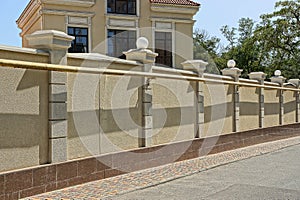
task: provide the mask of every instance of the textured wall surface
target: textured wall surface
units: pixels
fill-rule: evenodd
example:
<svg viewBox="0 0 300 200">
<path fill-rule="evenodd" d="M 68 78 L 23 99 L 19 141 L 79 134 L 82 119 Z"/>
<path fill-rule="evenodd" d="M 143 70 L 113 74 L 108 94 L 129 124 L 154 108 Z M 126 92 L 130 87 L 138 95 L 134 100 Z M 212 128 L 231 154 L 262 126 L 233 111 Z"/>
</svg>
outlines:
<svg viewBox="0 0 300 200">
<path fill-rule="evenodd" d="M 284 92 L 284 116 L 283 118 L 284 124 L 288 124 L 295 123 L 296 119 L 296 108 L 295 110 L 296 105 L 296 101 L 295 92 L 291 91 L 288 91 Z"/>
<path fill-rule="evenodd" d="M 141 93 L 144 78 L 116 75 L 108 75 L 76 73 L 68 73 L 67 84 L 67 109 L 68 113 L 67 140 L 67 150 L 68 160 L 109 153 L 121 152 L 141 148 L 142 118 L 144 110 Z M 48 163 L 49 148 L 48 123 L 48 81 L 49 77 L 47 71 L 13 69 L 0 67 L 0 87 L 1 91 L 0 104 L 0 154 L 2 159 L 0 163 L 0 171 L 3 171 Z M 155 78 L 147 82 L 152 91 L 152 109 L 150 109 L 152 116 L 150 123 L 153 128 L 148 147 L 185 141 L 192 141 L 196 135 L 199 112 L 202 108 L 198 102 L 197 91 L 203 91 L 204 99 L 204 123 L 201 127 L 200 137 L 204 138 L 221 135 L 226 135 L 234 132 L 234 86 L 226 83 L 222 84 L 209 81 L 202 83 L 198 87 L 196 82 L 185 80 L 175 80 L 163 78 Z M 239 124 L 240 132 L 259 128 L 259 108 L 258 87 L 239 87 L 240 101 Z M 85 55 L 73 54 L 68 54 L 68 64 L 83 68 L 104 68 L 141 72 L 144 66 L 137 62 L 121 60 L 108 60 L 108 57 L 96 54 Z M 265 106 L 264 127 L 278 126 L 280 121 L 280 92 L 276 89 L 265 89 L 264 94 Z M 32 49 L 1 47 L 1 57 L 8 59 L 19 58 L 20 60 L 40 62 L 44 63 L 49 61 L 46 53 L 40 53 Z M 296 99 L 294 91 L 287 91 L 283 93 L 284 106 L 283 124 L 291 124 L 296 123 Z M 195 77 L 194 73 L 187 71 L 173 69 L 154 67 L 154 73 L 169 75 L 182 75 Z M 228 77 L 222 76 L 204 75 L 212 80 L 233 80 Z M 242 81 L 247 84 L 247 79 Z"/>
<path fill-rule="evenodd" d="M 279 115 L 280 111 L 279 96 L 279 92 L 280 91 L 276 90 L 265 89 L 265 106 L 264 104 L 265 109 L 264 126 L 265 127 L 269 127 L 279 125 Z"/>
<path fill-rule="evenodd" d="M 241 87 L 240 90 L 240 131 L 244 131 L 253 129 L 257 129 L 259 126 L 259 95 L 258 88 L 250 87 Z"/>
<path fill-rule="evenodd" d="M 0 89 L 1 93 L 0 98 L 0 156 L 1 160 L 0 165 L 0 171 L 8 170 L 48 163 L 48 81 L 48 73 L 44 72 L 28 70 L 12 69 L 4 68 L 0 67 Z"/>
</svg>

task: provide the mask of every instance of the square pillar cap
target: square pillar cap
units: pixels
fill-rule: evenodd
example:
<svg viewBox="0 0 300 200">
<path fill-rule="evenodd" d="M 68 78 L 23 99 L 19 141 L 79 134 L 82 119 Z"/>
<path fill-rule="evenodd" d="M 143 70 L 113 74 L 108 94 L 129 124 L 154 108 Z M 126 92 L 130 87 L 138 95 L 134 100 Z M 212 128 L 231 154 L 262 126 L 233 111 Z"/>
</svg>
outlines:
<svg viewBox="0 0 300 200">
<path fill-rule="evenodd" d="M 271 82 L 280 84 L 282 86 L 286 79 L 287 78 L 285 78 L 282 76 L 274 76 L 272 77 L 271 78 Z"/>
<path fill-rule="evenodd" d="M 52 30 L 40 30 L 42 31 L 37 31 L 32 34 L 25 36 L 28 41 L 29 47 L 37 49 L 49 51 L 58 50 L 67 51 L 68 48 L 70 48 L 72 40 L 76 39 L 75 38 L 75 37 L 67 35 L 66 33 L 60 31 Z"/>
<path fill-rule="evenodd" d="M 208 63 L 202 60 L 188 60 L 180 64 L 182 65 L 184 70 L 192 71 L 197 73 L 203 75 L 203 74 L 206 69 L 206 65 L 207 67 Z"/>
<path fill-rule="evenodd" d="M 140 49 L 133 49 L 122 53 L 126 55 L 126 60 L 130 60 L 140 62 L 144 64 L 154 64 L 157 56 L 158 56 L 158 54 L 153 52 L 152 51 L 148 49 L 143 49 L 144 48 Z"/>
<path fill-rule="evenodd" d="M 289 80 L 288 81 L 288 82 L 293 84 L 296 88 L 299 88 L 300 84 L 300 80 L 298 79 L 291 79 Z"/>
<path fill-rule="evenodd" d="M 267 75 L 263 72 L 253 72 L 248 75 L 251 80 L 256 80 L 261 81 L 265 80 L 266 76 Z"/>
<path fill-rule="evenodd" d="M 236 78 L 240 77 L 242 72 L 243 72 L 243 70 L 235 67 L 231 68 L 226 68 L 221 71 L 223 75 L 228 76 L 235 78 Z"/>
</svg>

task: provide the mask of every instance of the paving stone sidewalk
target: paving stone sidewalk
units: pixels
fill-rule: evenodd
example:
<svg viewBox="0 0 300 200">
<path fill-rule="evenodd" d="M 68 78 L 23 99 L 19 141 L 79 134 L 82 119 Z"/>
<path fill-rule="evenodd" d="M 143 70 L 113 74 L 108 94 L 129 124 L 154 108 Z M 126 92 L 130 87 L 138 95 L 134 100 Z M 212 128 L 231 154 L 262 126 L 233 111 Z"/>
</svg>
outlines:
<svg viewBox="0 0 300 200">
<path fill-rule="evenodd" d="M 187 176 L 219 166 L 245 159 L 273 152 L 294 145 L 300 144 L 300 137 L 295 137 L 287 139 L 260 144 L 244 148 L 237 149 L 203 157 L 170 164 L 154 168 L 144 170 L 106 179 L 84 184 L 68 188 L 47 193 L 26 198 L 27 200 L 44 199 L 102 199 L 112 197 L 116 195 L 127 193 L 132 191 L 149 187 L 167 182 Z"/>
</svg>

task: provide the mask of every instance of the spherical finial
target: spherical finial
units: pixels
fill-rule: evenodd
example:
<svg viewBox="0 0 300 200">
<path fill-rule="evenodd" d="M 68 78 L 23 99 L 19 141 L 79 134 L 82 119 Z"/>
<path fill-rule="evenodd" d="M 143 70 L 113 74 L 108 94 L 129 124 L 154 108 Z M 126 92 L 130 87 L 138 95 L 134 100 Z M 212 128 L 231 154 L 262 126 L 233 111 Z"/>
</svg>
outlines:
<svg viewBox="0 0 300 200">
<path fill-rule="evenodd" d="M 148 48 L 149 43 L 147 38 L 143 37 L 141 37 L 137 39 L 136 43 L 137 49 L 144 49 Z"/>
<path fill-rule="evenodd" d="M 234 60 L 230 60 L 227 62 L 227 66 L 230 68 L 234 68 L 236 66 L 236 62 Z"/>
<path fill-rule="evenodd" d="M 275 76 L 281 76 L 281 74 L 282 74 L 280 70 L 276 70 L 274 73 Z"/>
</svg>

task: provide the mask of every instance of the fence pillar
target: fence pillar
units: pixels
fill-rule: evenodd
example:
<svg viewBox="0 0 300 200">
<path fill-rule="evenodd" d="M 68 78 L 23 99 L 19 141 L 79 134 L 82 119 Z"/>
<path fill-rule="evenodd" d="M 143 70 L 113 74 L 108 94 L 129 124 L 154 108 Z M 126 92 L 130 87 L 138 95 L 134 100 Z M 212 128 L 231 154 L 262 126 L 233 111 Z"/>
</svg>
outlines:
<svg viewBox="0 0 300 200">
<path fill-rule="evenodd" d="M 296 122 L 300 122 L 300 96 L 299 91 L 295 91 L 296 107 Z M 292 83 L 296 88 L 299 88 L 300 84 L 300 80 L 298 79 L 290 79 L 288 82 Z"/>
<path fill-rule="evenodd" d="M 49 74 L 49 142 L 49 162 L 52 163 L 62 162 L 67 160 L 67 84 L 67 73 L 62 72 L 58 72 L 51 71 Z M 28 41 L 30 47 L 49 52 L 50 56 L 50 63 L 52 64 L 67 65 L 67 52 L 69 47 L 71 46 L 71 41 L 75 38 L 66 34 L 67 33 L 51 30 L 46 30 L 44 31 L 38 31 L 32 34 L 27 36 Z"/>
<path fill-rule="evenodd" d="M 204 103 L 203 82 L 196 82 L 195 97 L 196 95 L 196 113 L 195 134 L 195 138 L 201 138 L 202 134 L 203 136 L 204 120 Z M 196 72 L 198 75 L 198 77 L 203 78 L 204 72 L 208 63 L 201 60 L 189 60 L 182 63 L 184 71 L 185 70 L 187 70 Z"/>
<path fill-rule="evenodd" d="M 258 88 L 259 92 L 259 127 L 262 128 L 264 127 L 264 88 Z M 264 81 L 266 77 L 266 74 L 262 72 L 253 72 L 249 74 L 249 78 L 252 80 L 256 80 L 258 81 L 260 85 L 264 85 Z"/>
<path fill-rule="evenodd" d="M 283 96 L 284 91 L 280 89 L 279 92 L 279 105 L 280 103 L 279 108 L 279 124 L 282 125 L 284 124 L 284 94 Z M 282 75 L 281 77 L 281 72 L 280 70 L 276 70 L 273 77 L 271 77 L 271 82 L 279 84 L 280 87 L 283 87 L 284 81 L 285 83 L 286 77 L 285 79 Z"/>
<path fill-rule="evenodd" d="M 239 87 L 238 85 L 234 85 L 233 100 L 233 111 L 234 109 L 233 116 L 233 132 L 238 132 L 240 129 L 239 118 L 240 120 L 240 102 L 239 91 Z M 234 60 L 229 60 L 227 64 L 228 68 L 223 69 L 222 72 L 223 75 L 232 77 L 233 78 L 235 82 L 239 82 L 239 77 L 240 77 L 243 70 L 239 69 L 240 68 L 235 67 L 236 64 Z"/>
<path fill-rule="evenodd" d="M 152 103 L 152 97 L 153 93 L 149 78 L 143 76 L 142 81 L 142 87 L 139 88 L 139 98 L 141 102 L 142 112 L 142 119 L 141 128 L 139 131 L 139 147 L 148 147 L 152 145 L 153 124 Z M 155 62 L 155 58 L 159 55 L 146 48 L 148 48 L 149 43 L 147 39 L 143 37 L 139 37 L 136 43 L 138 49 L 134 49 L 124 52 L 127 60 L 131 60 L 139 62 L 143 64 L 142 72 L 152 72 L 152 67 Z"/>
</svg>

